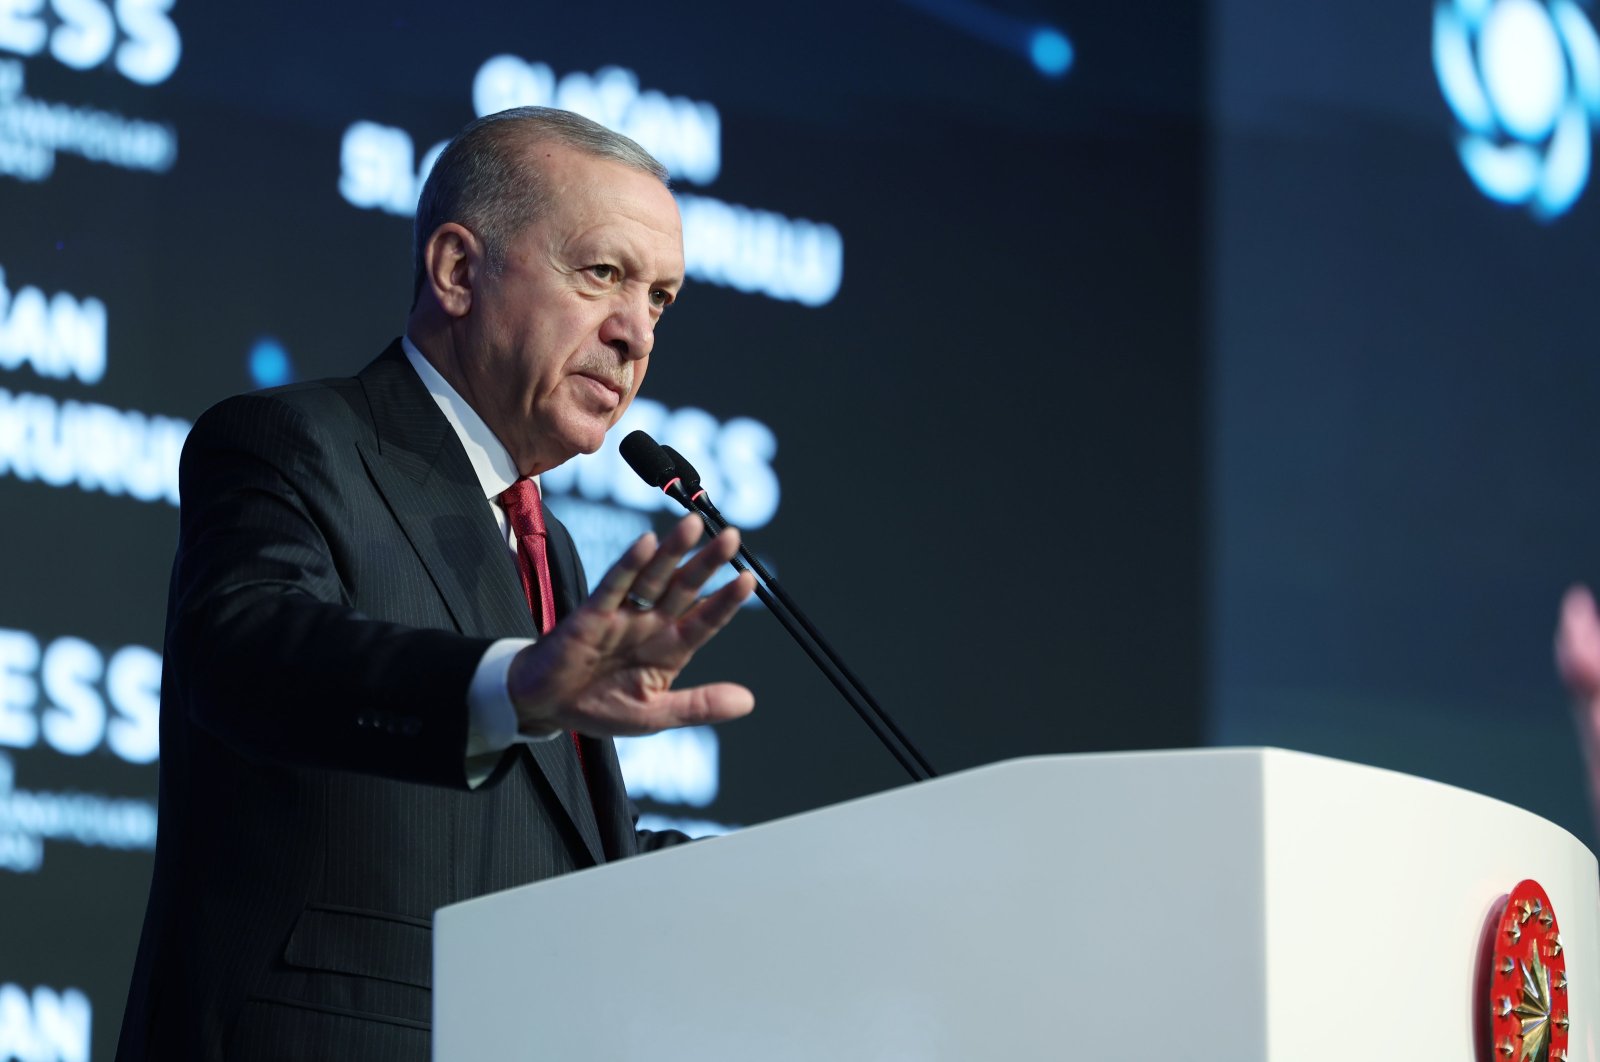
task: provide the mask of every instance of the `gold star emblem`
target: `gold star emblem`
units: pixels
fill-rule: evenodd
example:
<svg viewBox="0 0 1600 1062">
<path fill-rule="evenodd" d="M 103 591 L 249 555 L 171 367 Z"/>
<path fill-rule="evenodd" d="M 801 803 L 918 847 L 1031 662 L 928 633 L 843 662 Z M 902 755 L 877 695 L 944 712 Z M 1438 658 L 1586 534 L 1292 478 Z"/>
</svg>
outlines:
<svg viewBox="0 0 1600 1062">
<path fill-rule="evenodd" d="M 1572 1028 L 1566 959 L 1558 919 L 1548 896 L 1538 882 L 1528 878 L 1512 888 L 1479 938 L 1480 947 L 1492 949 L 1477 968 L 1481 987 L 1477 1005 L 1488 1026 L 1481 1034 L 1478 1049 L 1499 1062 L 1567 1062 Z"/>
<path fill-rule="evenodd" d="M 1548 971 L 1540 961 L 1537 949 L 1533 950 L 1529 964 L 1522 967 L 1521 999 L 1512 1011 L 1520 1021 L 1521 1050 L 1518 1062 L 1548 1062 L 1550 1047 L 1549 1042 L 1551 1023 L 1550 988 Z M 1557 1024 L 1566 1021 L 1563 1014 Z"/>
</svg>

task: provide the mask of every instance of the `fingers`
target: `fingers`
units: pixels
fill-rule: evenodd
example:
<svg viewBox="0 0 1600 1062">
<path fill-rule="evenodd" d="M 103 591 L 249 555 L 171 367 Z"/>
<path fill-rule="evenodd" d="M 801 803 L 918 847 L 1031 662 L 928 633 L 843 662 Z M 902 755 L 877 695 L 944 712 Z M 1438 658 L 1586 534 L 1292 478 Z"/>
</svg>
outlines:
<svg viewBox="0 0 1600 1062">
<path fill-rule="evenodd" d="M 738 553 L 739 535 L 735 528 L 727 528 L 685 563 L 679 563 L 702 536 L 702 522 L 693 515 L 681 519 L 658 544 L 652 534 L 643 535 L 604 576 L 591 597 L 591 602 L 602 609 L 616 610 L 635 600 L 653 603 L 655 610 L 675 619 L 689 612 L 707 580 Z"/>
<path fill-rule="evenodd" d="M 670 686 L 692 655 L 729 622 L 756 587 L 754 576 L 746 572 L 702 600 L 698 597 L 708 579 L 737 553 L 739 538 L 735 529 L 725 530 L 685 562 L 682 558 L 701 536 L 699 522 L 691 516 L 675 525 L 658 544 L 653 535 L 641 536 L 603 577 L 579 616 L 516 657 L 507 682 L 521 723 L 542 731 L 557 726 L 590 734 L 620 736 L 734 719 L 753 710 L 754 695 L 743 686 L 722 682 L 675 691 Z M 655 602 L 654 607 L 643 611 L 626 604 L 632 596 Z"/>
<path fill-rule="evenodd" d="M 698 517 L 686 516 L 677 523 L 659 544 L 653 532 L 648 532 L 633 544 L 605 575 L 589 599 L 599 607 L 613 610 L 622 606 L 630 595 L 646 601 L 655 602 L 664 590 L 680 560 L 701 536 L 701 523 Z"/>
<path fill-rule="evenodd" d="M 605 574 L 589 598 L 590 603 L 604 610 L 615 610 L 621 606 L 639 574 L 658 550 L 656 537 L 653 532 L 648 532 L 639 538 Z"/>
<path fill-rule="evenodd" d="M 675 618 L 683 616 L 693 607 L 705 583 L 737 554 L 740 539 L 737 529 L 727 528 L 676 569 L 669 583 L 656 600 L 661 611 Z"/>
<path fill-rule="evenodd" d="M 754 695 L 747 687 L 733 683 L 722 682 L 671 691 L 663 700 L 656 718 L 654 730 L 722 722 L 748 715 L 754 708 Z"/>
<path fill-rule="evenodd" d="M 730 621 L 754 590 L 756 585 L 755 576 L 748 572 L 743 572 L 734 580 L 699 602 L 679 623 L 679 633 L 685 647 L 691 652 L 697 651 Z"/>
<path fill-rule="evenodd" d="M 644 736 L 682 727 L 723 723 L 749 714 L 754 708 L 754 695 L 747 687 L 732 683 L 715 683 L 702 686 L 670 691 L 660 695 L 646 708 L 631 705 L 627 711 L 612 712 L 604 711 L 570 713 L 562 719 L 561 726 L 593 737 L 623 737 Z"/>
<path fill-rule="evenodd" d="M 703 566 L 692 561 L 680 568 L 680 563 L 688 552 L 703 537 L 703 524 L 697 516 L 689 515 L 680 520 L 668 533 L 657 553 L 635 579 L 629 595 L 653 603 L 657 609 L 674 618 L 689 607 L 710 571 L 696 578 Z M 683 591 L 688 586 L 687 597 Z"/>
</svg>

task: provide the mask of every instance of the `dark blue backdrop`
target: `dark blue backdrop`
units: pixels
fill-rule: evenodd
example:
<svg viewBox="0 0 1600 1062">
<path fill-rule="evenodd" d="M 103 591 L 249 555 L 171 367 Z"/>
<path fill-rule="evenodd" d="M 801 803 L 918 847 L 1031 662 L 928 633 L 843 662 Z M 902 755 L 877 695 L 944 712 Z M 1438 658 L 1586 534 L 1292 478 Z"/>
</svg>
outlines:
<svg viewBox="0 0 1600 1062">
<path fill-rule="evenodd" d="M 1600 507 L 1586 485 L 1588 416 L 1600 387 L 1588 353 L 1596 207 L 1586 187 L 1554 218 L 1486 197 L 1457 155 L 1464 127 L 1440 87 L 1428 4 L 1080 4 L 954 0 L 758 9 L 745 5 L 372 5 L 47 2 L 0 24 L 0 559 L 0 1054 L 109 1058 L 147 886 L 156 770 L 149 736 L 172 534 L 170 468 L 187 422 L 217 398 L 270 381 L 355 371 L 401 329 L 409 299 L 407 206 L 429 149 L 476 114 L 475 100 L 582 102 L 643 133 L 676 166 L 689 229 L 691 284 L 662 327 L 641 413 L 692 446 L 750 507 L 753 543 L 943 770 L 1033 753 L 1271 742 L 1395 767 L 1506 797 L 1589 836 L 1577 760 L 1548 655 L 1555 600 L 1566 580 L 1595 574 L 1589 544 Z M 760 820 L 900 784 L 898 771 L 769 619 L 752 609 L 697 662 L 695 674 L 744 680 L 758 693 L 757 715 L 722 731 L 626 750 L 631 782 L 648 812 L 711 830 Z M 664 520 L 602 454 L 550 485 L 594 565 L 640 527 Z"/>
</svg>

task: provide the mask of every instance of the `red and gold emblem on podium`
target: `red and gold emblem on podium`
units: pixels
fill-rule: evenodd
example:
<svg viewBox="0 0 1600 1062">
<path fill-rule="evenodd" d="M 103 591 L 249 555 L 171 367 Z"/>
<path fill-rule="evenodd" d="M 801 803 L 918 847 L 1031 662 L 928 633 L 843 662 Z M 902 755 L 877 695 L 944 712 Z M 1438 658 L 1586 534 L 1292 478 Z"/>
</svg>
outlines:
<svg viewBox="0 0 1600 1062">
<path fill-rule="evenodd" d="M 1534 880 L 1523 880 L 1512 890 L 1502 911 L 1491 924 L 1492 940 L 1488 942 L 1487 999 L 1489 1058 L 1497 1062 L 1565 1062 L 1568 1058 L 1568 997 L 1565 959 L 1556 917 L 1544 889 Z"/>
</svg>

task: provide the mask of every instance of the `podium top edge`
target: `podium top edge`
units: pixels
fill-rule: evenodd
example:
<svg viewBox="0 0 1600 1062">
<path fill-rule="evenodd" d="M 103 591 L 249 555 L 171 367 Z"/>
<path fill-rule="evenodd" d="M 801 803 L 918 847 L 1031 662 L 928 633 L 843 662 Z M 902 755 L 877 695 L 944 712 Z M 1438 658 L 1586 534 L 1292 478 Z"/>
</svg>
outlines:
<svg viewBox="0 0 1600 1062">
<path fill-rule="evenodd" d="M 1354 777 L 1395 780 L 1440 791 L 1446 791 L 1510 808 L 1534 816 L 1587 849 L 1587 843 L 1565 827 L 1506 800 L 1462 786 L 1392 768 L 1315 753 L 1272 746 L 1219 746 L 1153 750 L 1122 750 L 1105 752 L 1034 755 L 998 761 L 951 773 L 933 781 L 1004 770 L 1011 767 L 1035 768 L 1047 764 L 1082 764 L 1092 761 L 1119 762 L 1156 761 L 1180 761 L 1192 763 L 1255 763 L 1265 768 L 1271 765 L 1287 766 L 1300 764 L 1345 772 Z"/>
</svg>

